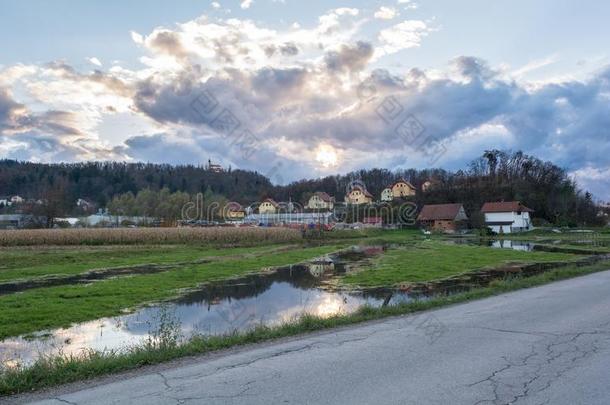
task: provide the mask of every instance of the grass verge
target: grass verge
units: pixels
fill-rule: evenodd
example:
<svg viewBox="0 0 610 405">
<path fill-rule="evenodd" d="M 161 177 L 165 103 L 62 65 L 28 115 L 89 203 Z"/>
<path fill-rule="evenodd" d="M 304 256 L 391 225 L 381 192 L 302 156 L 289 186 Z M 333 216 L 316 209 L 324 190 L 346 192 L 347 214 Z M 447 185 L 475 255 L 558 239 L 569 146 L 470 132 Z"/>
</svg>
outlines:
<svg viewBox="0 0 610 405">
<path fill-rule="evenodd" d="M 179 343 L 174 339 L 156 341 L 132 348 L 123 352 L 104 352 L 90 351 L 79 357 L 53 357 L 41 359 L 29 367 L 16 367 L 3 370 L 0 374 L 0 396 L 29 392 L 34 390 L 92 378 L 155 364 L 182 357 L 197 355 L 241 345 L 254 343 L 373 320 L 390 316 L 403 315 L 482 298 L 517 290 L 541 285 L 551 282 L 580 276 L 608 269 L 608 262 L 603 262 L 587 267 L 565 267 L 527 278 L 515 278 L 495 281 L 487 287 L 474 289 L 467 292 L 454 295 L 437 297 L 426 301 L 420 301 L 381 308 L 364 307 L 352 314 L 335 316 L 324 318 L 306 315 L 292 322 L 276 327 L 267 327 L 261 326 L 247 332 L 221 336 L 206 337 L 198 336 L 184 343 Z"/>
</svg>

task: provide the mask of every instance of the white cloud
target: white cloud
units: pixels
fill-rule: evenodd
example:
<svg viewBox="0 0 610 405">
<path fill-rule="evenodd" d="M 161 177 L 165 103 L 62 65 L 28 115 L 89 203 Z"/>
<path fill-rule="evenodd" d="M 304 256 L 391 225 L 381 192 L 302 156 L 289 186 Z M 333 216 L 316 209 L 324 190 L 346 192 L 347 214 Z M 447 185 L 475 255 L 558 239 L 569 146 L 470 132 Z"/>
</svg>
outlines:
<svg viewBox="0 0 610 405">
<path fill-rule="evenodd" d="M 383 30 L 379 32 L 378 39 L 381 44 L 381 50 L 386 54 L 391 54 L 401 50 L 420 46 L 423 37 L 426 37 L 432 30 L 424 21 L 418 20 L 406 20 L 402 22 Z"/>
<path fill-rule="evenodd" d="M 215 9 L 219 9 L 221 6 L 219 2 L 215 1 L 214 0 L 211 4 L 211 6 Z"/>
<path fill-rule="evenodd" d="M 374 14 L 374 18 L 388 20 L 395 18 L 398 14 L 397 10 L 396 9 L 391 7 L 381 6 Z"/>
<path fill-rule="evenodd" d="M 143 36 L 140 34 L 134 31 L 130 31 L 130 34 L 133 41 L 137 44 L 143 44 L 144 40 Z"/>
<path fill-rule="evenodd" d="M 410 9 L 417 9 L 419 5 L 411 0 L 399 0 L 396 2 L 400 5 L 403 5 L 407 10 Z"/>
<path fill-rule="evenodd" d="M 590 165 L 570 172 L 570 176 L 577 182 L 579 186 L 593 193 L 596 198 L 605 200 L 610 204 L 610 166 L 603 167 L 595 167 Z"/>
<path fill-rule="evenodd" d="M 556 63 L 560 60 L 557 54 L 553 54 L 545 58 L 533 60 L 529 62 L 525 65 L 511 73 L 515 78 L 519 79 L 525 76 L 531 72 L 545 67 Z"/>
<path fill-rule="evenodd" d="M 102 64 L 98 58 L 94 57 L 89 57 L 91 58 L 86 58 L 90 63 L 99 67 L 103 66 L 102 65 Z"/>
<path fill-rule="evenodd" d="M 243 9 L 249 9 L 252 4 L 253 4 L 253 0 L 242 0 L 240 7 Z"/>
</svg>

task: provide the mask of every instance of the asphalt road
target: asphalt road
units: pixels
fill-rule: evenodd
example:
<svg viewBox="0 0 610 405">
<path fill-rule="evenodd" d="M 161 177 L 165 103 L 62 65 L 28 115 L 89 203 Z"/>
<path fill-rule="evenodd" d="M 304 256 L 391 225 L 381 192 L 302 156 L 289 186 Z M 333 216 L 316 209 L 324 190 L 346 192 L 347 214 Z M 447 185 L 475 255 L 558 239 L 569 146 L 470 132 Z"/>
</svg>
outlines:
<svg viewBox="0 0 610 405">
<path fill-rule="evenodd" d="M 68 404 L 273 404 L 277 403 L 370 404 L 610 404 L 610 271 L 423 313 L 417 316 L 406 316 L 308 336 L 185 361 L 165 368 L 150 369 L 77 387 L 65 387 L 47 394 L 42 404 L 64 405 Z M 19 401 L 37 399 L 23 396 Z"/>
</svg>

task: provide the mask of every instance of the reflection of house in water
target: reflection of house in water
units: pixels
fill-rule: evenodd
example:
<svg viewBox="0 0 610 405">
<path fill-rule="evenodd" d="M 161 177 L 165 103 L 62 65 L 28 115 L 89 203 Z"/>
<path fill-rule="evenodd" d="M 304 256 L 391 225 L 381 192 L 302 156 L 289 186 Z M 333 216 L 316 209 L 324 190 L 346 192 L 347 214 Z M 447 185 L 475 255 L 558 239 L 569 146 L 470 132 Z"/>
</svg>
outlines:
<svg viewBox="0 0 610 405">
<path fill-rule="evenodd" d="M 535 248 L 533 243 L 521 241 L 503 240 L 496 240 L 491 243 L 491 247 L 496 248 L 500 248 L 511 249 L 519 251 L 531 251 Z"/>
<path fill-rule="evenodd" d="M 310 274 L 315 277 L 318 278 L 322 277 L 325 273 L 329 272 L 333 272 L 335 269 L 335 264 L 331 261 L 316 261 L 310 263 L 306 265 Z"/>
</svg>

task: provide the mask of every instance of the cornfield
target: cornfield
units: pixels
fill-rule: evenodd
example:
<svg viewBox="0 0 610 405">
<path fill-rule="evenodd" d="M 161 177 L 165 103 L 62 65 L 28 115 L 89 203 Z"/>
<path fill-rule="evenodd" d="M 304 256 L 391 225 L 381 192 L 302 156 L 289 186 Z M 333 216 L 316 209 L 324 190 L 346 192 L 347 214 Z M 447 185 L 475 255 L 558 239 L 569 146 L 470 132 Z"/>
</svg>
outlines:
<svg viewBox="0 0 610 405">
<path fill-rule="evenodd" d="M 105 245 L 138 244 L 221 244 L 227 245 L 240 244 L 252 244 L 264 242 L 294 242 L 302 239 L 301 233 L 297 230 L 284 228 L 220 228 L 188 228 L 109 228 L 59 229 L 9 230 L 0 231 L 0 246 L 66 245 Z"/>
</svg>

